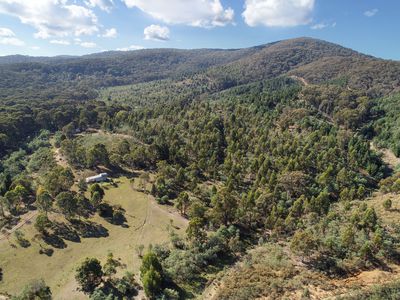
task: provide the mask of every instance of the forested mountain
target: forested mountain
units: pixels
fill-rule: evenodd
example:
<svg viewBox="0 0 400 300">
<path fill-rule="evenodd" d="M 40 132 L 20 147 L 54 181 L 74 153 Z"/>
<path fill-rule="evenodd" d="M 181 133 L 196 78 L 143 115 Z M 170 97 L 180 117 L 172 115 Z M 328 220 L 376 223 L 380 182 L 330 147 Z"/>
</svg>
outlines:
<svg viewBox="0 0 400 300">
<path fill-rule="evenodd" d="M 128 52 L 112 52 L 90 55 L 78 58 L 56 60 L 50 59 L 44 62 L 38 62 L 36 58 L 31 58 L 29 62 L 23 63 L 2 65 L 0 69 L 0 75 L 3 79 L 0 84 L 0 95 L 4 97 L 12 94 L 12 98 L 26 95 L 26 89 L 32 90 L 32 96 L 36 96 L 37 91 L 41 91 L 42 96 L 54 97 L 70 88 L 82 87 L 87 88 L 95 88 L 144 82 L 167 78 L 173 78 L 195 73 L 213 66 L 221 65 L 241 58 L 256 52 L 257 48 L 250 49 L 236 50 L 187 50 L 165 49 L 143 50 Z"/>
<path fill-rule="evenodd" d="M 331 43 L 308 38 L 293 39 L 246 49 L 220 50 L 211 49 L 195 50 L 157 49 L 122 52 L 109 52 L 78 57 L 40 58 L 18 57 L 3 57 L 0 61 L 9 62 L 0 68 L 0 96 L 6 98 L 11 95 L 13 99 L 23 97 L 30 91 L 32 97 L 56 97 L 65 94 L 68 89 L 86 89 L 130 84 L 170 78 L 183 78 L 201 73 L 207 80 L 216 84 L 221 89 L 254 81 L 267 79 L 286 74 L 295 74 L 303 77 L 312 83 L 322 83 L 332 81 L 338 81 L 350 87 L 366 89 L 377 95 L 397 90 L 399 85 L 400 63 L 381 60 L 367 56 Z M 16 61 L 20 63 L 10 63 Z"/>
<path fill-rule="evenodd" d="M 206 290 L 205 299 L 258 299 L 263 297 L 301 299 L 347 296 L 356 291 L 355 299 L 368 299 L 369 295 L 382 293 L 396 299 L 399 287 L 396 281 L 375 291 L 348 284 L 359 279 L 356 274 L 390 269 L 394 278 L 399 279 L 400 233 L 397 202 L 400 191 L 399 154 L 399 111 L 400 63 L 374 58 L 328 42 L 307 38 L 299 38 L 246 49 L 226 50 L 211 49 L 191 50 L 162 49 L 102 53 L 78 57 L 42 58 L 5 57 L 0 65 L 0 218 L 4 229 L 17 225 L 21 215 L 39 211 L 25 237 L 22 233 L 15 234 L 16 243 L 22 248 L 37 247 L 39 253 L 30 252 L 33 262 L 40 254 L 48 259 L 38 270 L 56 291 L 78 285 L 81 292 L 91 299 L 132 299 L 142 287 L 149 299 L 184 299 L 198 297 Z M 158 203 L 156 218 L 162 218 L 160 207 L 167 206 L 170 223 L 167 230 L 170 242 L 160 243 L 157 235 L 147 249 L 133 240 L 123 241 L 123 248 L 112 248 L 120 253 L 137 249 L 140 269 L 130 261 L 132 254 L 128 252 L 129 262 L 119 262 L 110 254 L 77 262 L 68 262 L 65 278 L 58 282 L 49 267 L 61 257 L 63 248 L 70 247 L 71 253 L 87 242 L 86 238 L 118 239 L 117 234 L 126 230 L 142 239 L 150 208 L 143 208 L 144 222 L 132 227 L 132 212 L 114 201 L 127 197 L 127 203 L 138 207 L 139 200 L 130 198 L 121 192 Z M 27 283 L 9 279 L 9 274 L 28 273 L 25 265 L 14 264 L 0 255 L 6 287 L 18 291 Z M 87 186 L 84 175 L 108 171 L 115 181 L 111 184 Z M 25 252 L 0 244 L 0 253 L 15 253 L 21 260 L 26 257 Z M 49 291 L 43 281 L 24 289 L 23 294 L 33 290 Z M 103 242 L 99 242 L 99 249 L 85 248 L 89 256 L 98 256 Z M 186 234 L 180 236 L 176 232 L 183 229 L 174 224 L 172 218 L 179 219 Z M 116 269 L 123 266 L 133 272 L 120 277 Z M 96 223 L 104 219 L 110 227 L 106 230 Z M 156 225 L 152 223 L 146 234 L 150 236 Z M 370 198 L 379 192 L 380 198 L 374 202 Z M 0 281 L 0 292 L 8 291 Z M 141 284 L 136 283 L 135 274 L 140 276 Z M 391 162 L 382 153 L 391 155 Z"/>
<path fill-rule="evenodd" d="M 59 62 L 65 60 L 69 60 L 73 58 L 73 56 L 66 56 L 68 55 L 63 56 L 47 57 L 44 56 L 40 57 L 36 57 L 21 55 L 11 55 L 7 56 L 0 56 L 0 65 L 8 64 L 27 63 L 32 63 L 34 62 L 43 63 L 55 61 Z"/>
</svg>

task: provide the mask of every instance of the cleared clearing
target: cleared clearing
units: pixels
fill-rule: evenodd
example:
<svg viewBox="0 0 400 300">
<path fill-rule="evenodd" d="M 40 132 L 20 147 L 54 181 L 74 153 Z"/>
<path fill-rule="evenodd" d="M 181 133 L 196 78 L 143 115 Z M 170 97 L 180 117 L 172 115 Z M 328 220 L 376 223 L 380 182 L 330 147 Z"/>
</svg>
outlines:
<svg viewBox="0 0 400 300">
<path fill-rule="evenodd" d="M 400 165 L 400 158 L 396 157 L 396 156 L 390 149 L 382 148 L 377 148 L 375 144 L 372 141 L 370 144 L 371 149 L 381 154 L 382 155 L 382 159 L 391 169 L 396 170 Z"/>
<path fill-rule="evenodd" d="M 382 194 L 377 192 L 368 200 L 368 204 L 374 208 L 378 215 L 381 221 L 385 224 L 392 225 L 390 224 L 398 223 L 400 219 L 400 195 L 392 193 Z M 392 208 L 389 210 L 384 210 L 383 203 L 388 199 L 392 199 Z"/>
<path fill-rule="evenodd" d="M 62 249 L 54 249 L 53 256 L 39 255 L 40 245 L 50 247 L 42 241 L 36 241 L 33 236 L 37 233 L 32 224 L 27 224 L 20 229 L 32 245 L 26 249 L 17 245 L 13 236 L 8 240 L 0 241 L 0 265 L 3 271 L 3 280 L 0 284 L 0 292 L 18 293 L 25 284 L 31 280 L 38 278 L 43 278 L 53 291 L 54 299 L 88 299 L 85 295 L 78 291 L 74 277 L 76 268 L 81 261 L 87 257 L 96 257 L 104 261 L 109 251 L 113 252 L 114 256 L 126 265 L 126 270 L 138 272 L 140 264 L 140 260 L 135 250 L 137 246 L 141 244 L 145 245 L 168 242 L 169 236 L 167 228 L 172 220 L 175 230 L 181 233 L 186 229 L 187 221 L 174 212 L 172 208 L 159 207 L 151 196 L 134 190 L 129 180 L 125 177 L 116 181 L 119 187 L 113 187 L 108 184 L 104 186 L 106 190 L 105 201 L 113 205 L 120 205 L 124 208 L 128 226 L 120 226 L 111 224 L 97 215 L 89 220 L 103 227 L 109 236 L 97 238 L 81 238 L 80 242 L 75 242 L 64 240 L 66 247 Z M 59 215 L 51 214 L 51 219 L 61 220 Z"/>
</svg>

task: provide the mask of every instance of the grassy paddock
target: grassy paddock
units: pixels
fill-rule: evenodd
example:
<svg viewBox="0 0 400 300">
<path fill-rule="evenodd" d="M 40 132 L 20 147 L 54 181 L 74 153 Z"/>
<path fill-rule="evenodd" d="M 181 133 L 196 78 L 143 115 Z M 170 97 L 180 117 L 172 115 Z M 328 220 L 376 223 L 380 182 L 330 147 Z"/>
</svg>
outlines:
<svg viewBox="0 0 400 300">
<path fill-rule="evenodd" d="M 108 236 L 97 238 L 81 238 L 79 243 L 65 240 L 65 248 L 61 249 L 54 248 L 53 256 L 39 255 L 40 245 L 50 247 L 42 241 L 35 241 L 33 236 L 37 233 L 32 224 L 25 225 L 21 230 L 25 233 L 25 237 L 31 241 L 32 245 L 27 248 L 18 247 L 13 235 L 10 240 L 0 241 L 0 266 L 3 270 L 3 279 L 0 283 L 0 292 L 18 293 L 25 284 L 34 278 L 43 278 L 51 288 L 55 299 L 86 299 L 85 295 L 77 291 L 74 277 L 76 266 L 87 257 L 96 257 L 104 261 L 109 251 L 113 252 L 114 256 L 127 266 L 125 270 L 139 272 L 140 260 L 136 253 L 136 247 L 141 244 L 146 245 L 165 242 L 169 239 L 167 228 L 172 218 L 174 227 L 180 232 L 184 231 L 187 222 L 177 215 L 167 211 L 165 207 L 158 207 L 150 196 L 132 189 L 130 181 L 126 178 L 117 179 L 118 187 L 113 187 L 109 184 L 103 185 L 106 190 L 105 201 L 113 205 L 121 205 L 124 209 L 128 227 L 113 225 L 97 215 L 89 220 L 102 226 L 107 230 Z M 61 221 L 60 215 L 52 214 L 51 219 Z"/>
<path fill-rule="evenodd" d="M 92 147 L 96 144 L 101 143 L 105 145 L 108 149 L 110 149 L 115 145 L 124 140 L 126 140 L 129 142 L 134 143 L 135 141 L 133 137 L 124 136 L 120 136 L 115 134 L 107 134 L 103 132 L 95 132 L 97 133 L 85 134 L 77 137 L 79 140 L 79 144 L 83 146 L 84 148 L 88 149 Z"/>
</svg>

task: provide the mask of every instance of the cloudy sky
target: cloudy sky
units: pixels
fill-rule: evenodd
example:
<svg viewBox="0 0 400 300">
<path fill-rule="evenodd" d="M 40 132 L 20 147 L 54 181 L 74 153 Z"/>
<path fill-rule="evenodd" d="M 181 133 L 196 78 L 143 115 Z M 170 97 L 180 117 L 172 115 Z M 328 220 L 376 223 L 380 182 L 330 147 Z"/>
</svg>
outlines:
<svg viewBox="0 0 400 300">
<path fill-rule="evenodd" d="M 400 41 L 398 34 L 400 27 L 400 0 L 395 0 L 0 0 L 0 55 L 20 54 L 53 56 L 63 54 L 78 55 L 109 50 L 133 50 L 145 48 L 238 48 L 252 46 L 289 38 L 304 36 L 320 38 L 346 46 L 362 52 L 385 58 L 400 60 Z"/>
</svg>

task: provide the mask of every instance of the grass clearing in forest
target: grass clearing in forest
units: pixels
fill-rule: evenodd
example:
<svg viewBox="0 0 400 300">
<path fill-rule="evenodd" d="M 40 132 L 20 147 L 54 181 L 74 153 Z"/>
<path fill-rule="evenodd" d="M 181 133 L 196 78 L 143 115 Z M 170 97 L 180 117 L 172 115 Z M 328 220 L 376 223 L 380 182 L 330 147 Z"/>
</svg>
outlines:
<svg viewBox="0 0 400 300">
<path fill-rule="evenodd" d="M 90 148 L 99 143 L 104 144 L 108 149 L 113 147 L 115 145 L 124 140 L 126 140 L 129 142 L 135 142 L 134 138 L 130 136 L 121 135 L 117 134 L 111 134 L 101 131 L 100 131 L 89 134 L 86 133 L 81 135 L 78 137 L 79 141 L 80 144 L 84 146 L 84 148 Z"/>
<path fill-rule="evenodd" d="M 382 194 L 380 192 L 376 192 L 370 199 L 369 198 L 367 203 L 374 208 L 380 219 L 384 224 L 390 225 L 394 224 L 398 224 L 400 217 L 400 195 L 392 193 Z M 391 200 L 392 204 L 390 209 L 384 209 L 384 202 L 389 199 Z"/>
<path fill-rule="evenodd" d="M 51 247 L 42 240 L 37 240 L 33 237 L 38 233 L 33 227 L 34 220 L 20 229 L 31 243 L 31 247 L 23 248 L 17 244 L 14 235 L 10 236 L 9 241 L 5 240 L 0 241 L 0 266 L 3 272 L 3 279 L 0 283 L 0 292 L 16 294 L 31 280 L 43 278 L 51 288 L 55 299 L 87 299 L 86 295 L 76 290 L 77 286 L 74 278 L 76 267 L 87 257 L 95 257 L 104 262 L 109 251 L 113 253 L 115 258 L 127 266 L 120 271 L 132 271 L 137 274 L 141 263 L 136 251 L 137 247 L 142 244 L 146 247 L 150 244 L 163 243 L 169 240 L 168 226 L 172 223 L 174 229 L 181 233 L 185 230 L 187 221 L 174 212 L 172 208 L 158 206 L 152 197 L 133 188 L 129 179 L 125 177 L 115 180 L 118 186 L 114 187 L 110 184 L 104 184 L 105 194 L 104 201 L 112 205 L 120 205 L 125 211 L 126 222 L 124 226 L 115 225 L 111 224 L 97 214 L 89 220 L 102 229 L 104 237 L 94 237 L 84 238 L 80 235 L 80 241 L 76 242 L 64 240 L 62 248 Z M 54 248 L 54 253 L 50 256 L 38 253 L 42 246 L 48 248 Z M 59 222 L 66 222 L 59 214 L 51 214 L 50 218 Z"/>
</svg>

